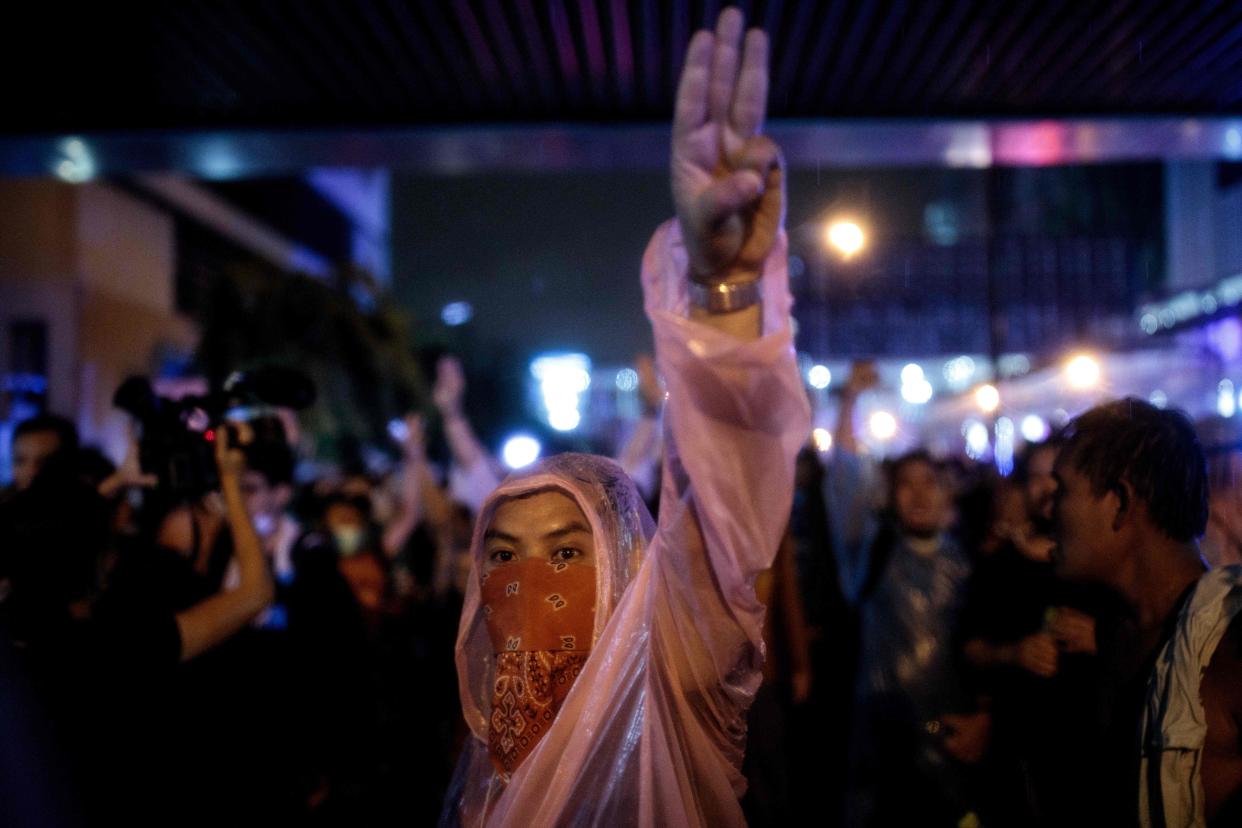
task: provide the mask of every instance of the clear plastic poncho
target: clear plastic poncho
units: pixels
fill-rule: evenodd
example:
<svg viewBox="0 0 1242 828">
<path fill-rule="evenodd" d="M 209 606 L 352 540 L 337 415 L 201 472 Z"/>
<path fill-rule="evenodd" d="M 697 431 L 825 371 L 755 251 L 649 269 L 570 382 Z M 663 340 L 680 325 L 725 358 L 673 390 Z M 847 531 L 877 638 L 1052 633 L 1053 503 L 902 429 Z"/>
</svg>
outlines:
<svg viewBox="0 0 1242 828">
<path fill-rule="evenodd" d="M 442 824 L 474 826 L 744 826 L 739 799 L 746 785 L 740 770 L 746 732 L 745 713 L 761 681 L 763 608 L 753 590 L 757 574 L 771 565 L 790 514 L 795 457 L 809 430 L 809 413 L 791 344 L 784 236 L 768 261 L 764 281 L 764 336 L 749 343 L 687 319 L 686 257 L 675 221 L 659 228 L 642 262 L 645 306 L 655 334 L 657 363 L 669 390 L 660 525 L 655 528 L 632 482 L 613 461 L 584 455 L 556 456 L 506 480 L 480 510 L 472 547 L 474 565 L 458 634 L 457 663 L 463 712 L 471 730 L 446 800 Z M 486 748 L 494 661 L 481 607 L 478 577 L 484 532 L 499 501 L 550 487 L 572 496 L 592 524 L 597 558 L 597 607 L 593 649 L 551 728 L 505 785 L 494 771 Z"/>
</svg>

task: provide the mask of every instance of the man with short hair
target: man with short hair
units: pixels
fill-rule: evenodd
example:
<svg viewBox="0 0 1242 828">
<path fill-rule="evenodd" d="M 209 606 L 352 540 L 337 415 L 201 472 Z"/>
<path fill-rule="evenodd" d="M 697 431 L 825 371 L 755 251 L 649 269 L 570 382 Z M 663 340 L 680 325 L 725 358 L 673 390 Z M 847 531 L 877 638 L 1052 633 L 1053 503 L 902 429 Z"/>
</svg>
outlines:
<svg viewBox="0 0 1242 828">
<path fill-rule="evenodd" d="M 877 518 L 869 471 L 852 426 L 857 399 L 879 381 L 873 364 L 862 362 L 853 365 L 842 393 L 833 457 L 824 475 L 823 494 L 834 531 L 834 544 L 843 592 L 859 614 L 860 635 L 846 823 L 855 826 L 910 824 L 954 824 L 972 810 L 963 765 L 976 762 L 987 737 L 988 719 L 961 690 L 953 645 L 954 631 L 970 566 L 960 544 L 949 531 L 953 518 L 952 494 L 939 464 L 926 451 L 913 451 L 895 460 L 889 470 L 886 520 Z"/>
<path fill-rule="evenodd" d="M 975 763 L 986 739 L 987 715 L 974 711 L 974 702 L 963 693 L 953 647 L 957 618 L 970 568 L 965 553 L 948 530 L 952 519 L 952 497 L 938 464 L 924 451 L 914 451 L 895 460 L 890 471 L 889 495 L 890 519 L 876 531 L 866 553 L 867 568 L 858 597 L 861 636 L 848 823 L 857 826 L 908 824 L 954 824 L 972 810 L 962 765 Z"/>
<path fill-rule="evenodd" d="M 1205 456 L 1190 421 L 1181 412 L 1165 411 L 1135 398 L 1100 405 L 1072 421 L 1054 470 L 1058 485 L 1053 514 L 1057 541 L 1052 557 L 1060 577 L 1103 585 L 1121 600 L 1115 634 L 1105 643 L 1118 683 L 1111 719 L 1111 746 L 1117 761 L 1104 763 L 1126 816 L 1144 826 L 1242 825 L 1242 586 L 1242 568 L 1235 566 L 1207 571 L 1196 545 L 1207 521 L 1207 481 Z"/>
</svg>

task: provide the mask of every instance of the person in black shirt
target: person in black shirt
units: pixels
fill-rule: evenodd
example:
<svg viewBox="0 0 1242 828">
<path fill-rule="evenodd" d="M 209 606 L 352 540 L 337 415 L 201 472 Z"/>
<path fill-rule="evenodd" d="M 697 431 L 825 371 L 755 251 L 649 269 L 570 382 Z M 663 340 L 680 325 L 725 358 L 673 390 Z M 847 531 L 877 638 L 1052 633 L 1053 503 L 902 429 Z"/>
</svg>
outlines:
<svg viewBox="0 0 1242 828">
<path fill-rule="evenodd" d="M 1099 697 L 1093 605 L 1083 589 L 1056 579 L 1052 563 L 1051 517 L 1056 483 L 1052 473 L 1058 447 L 1053 442 L 1030 447 L 1018 468 L 1013 485 L 1023 507 L 1021 516 L 998 515 L 993 535 L 1001 542 L 990 548 L 986 544 L 969 581 L 960 630 L 966 662 L 973 669 L 977 692 L 989 700 L 992 717 L 991 745 L 985 766 L 991 807 L 984 820 L 1007 825 L 1097 825 L 1090 807 L 1093 781 L 1089 771 L 1097 761 L 1100 744 L 1098 705 L 1090 701 Z M 1076 745 L 1070 756 L 1062 751 L 1069 740 Z"/>
</svg>

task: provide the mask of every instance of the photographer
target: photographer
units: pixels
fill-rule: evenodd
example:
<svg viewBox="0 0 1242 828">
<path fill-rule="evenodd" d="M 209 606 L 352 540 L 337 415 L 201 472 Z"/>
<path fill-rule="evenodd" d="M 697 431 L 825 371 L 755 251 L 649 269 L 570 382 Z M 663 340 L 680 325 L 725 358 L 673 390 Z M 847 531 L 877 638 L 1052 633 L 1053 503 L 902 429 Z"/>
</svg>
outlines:
<svg viewBox="0 0 1242 828">
<path fill-rule="evenodd" d="M 0 518 L 0 548 L 3 552 L 2 570 L 11 580 L 7 617 L 9 634 L 20 633 L 19 646 L 36 646 L 65 619 L 90 623 L 91 638 L 102 637 L 107 644 L 122 644 L 114 620 L 112 605 L 118 593 L 103 589 L 98 577 L 99 559 L 109 545 L 106 504 L 97 493 L 78 479 L 72 468 L 58 464 L 36 471 L 4 505 Z M 173 614 L 176 639 L 174 660 L 189 661 L 235 633 L 272 600 L 272 582 L 265 563 L 259 539 L 247 512 L 241 481 L 246 459 L 240 450 L 230 447 L 226 431 L 221 429 L 215 450 L 220 479 L 224 519 L 233 537 L 239 577 L 235 586 Z M 42 431 L 19 426 L 14 444 Z M 53 626 L 30 623 L 37 619 Z"/>
<path fill-rule="evenodd" d="M 53 751 L 67 762 L 85 820 L 89 825 L 141 806 L 159 810 L 160 776 L 173 768 L 157 766 L 152 757 L 167 757 L 168 740 L 177 738 L 167 716 L 176 704 L 176 694 L 168 689 L 177 672 L 176 665 L 199 657 L 237 633 L 271 601 L 273 588 L 258 537 L 247 514 L 240 481 L 245 459 L 222 432 L 214 447 L 225 519 L 234 538 L 239 584 L 177 611 L 168 610 L 163 597 L 142 589 L 142 583 L 118 577 L 102 583 L 100 562 L 112 546 L 107 502 L 61 464 L 46 466 L 28 485 L 0 508 L 0 573 L 10 579 L 10 593 L 3 606 L 0 628 L 15 652 L 22 681 L 29 686 L 52 733 Z"/>
<path fill-rule="evenodd" d="M 273 582 L 260 538 L 247 511 L 241 480 L 246 469 L 246 460 L 243 451 L 230 447 L 228 429 L 221 428 L 216 433 L 216 458 L 220 476 L 220 491 L 225 509 L 225 518 L 233 543 L 233 559 L 236 563 L 238 575 L 237 585 L 222 591 L 176 615 L 181 642 L 180 659 L 186 661 L 216 646 L 240 630 L 272 602 L 274 594 Z"/>
</svg>

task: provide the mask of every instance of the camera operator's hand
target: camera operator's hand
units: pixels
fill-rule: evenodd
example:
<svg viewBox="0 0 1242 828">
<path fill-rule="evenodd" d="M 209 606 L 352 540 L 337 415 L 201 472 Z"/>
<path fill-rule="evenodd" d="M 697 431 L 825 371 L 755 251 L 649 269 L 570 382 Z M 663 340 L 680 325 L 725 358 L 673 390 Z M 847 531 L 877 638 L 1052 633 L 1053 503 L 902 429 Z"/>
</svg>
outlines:
<svg viewBox="0 0 1242 828">
<path fill-rule="evenodd" d="M 227 479 L 237 483 L 245 472 L 246 464 L 245 456 L 242 450 L 231 445 L 231 436 L 228 426 L 222 424 L 215 432 L 215 457 L 219 474 L 222 484 Z"/>
<path fill-rule="evenodd" d="M 181 660 L 189 660 L 223 642 L 247 625 L 274 599 L 274 586 L 259 536 L 247 511 L 240 481 L 246 470 L 245 454 L 238 448 L 233 447 L 229 427 L 222 425 L 215 430 L 215 456 L 220 478 L 220 492 L 233 542 L 240 580 L 236 587 L 216 594 L 180 613 L 176 617 L 181 638 Z M 238 430 L 240 443 L 244 445 L 247 436 L 243 423 Z"/>
</svg>

